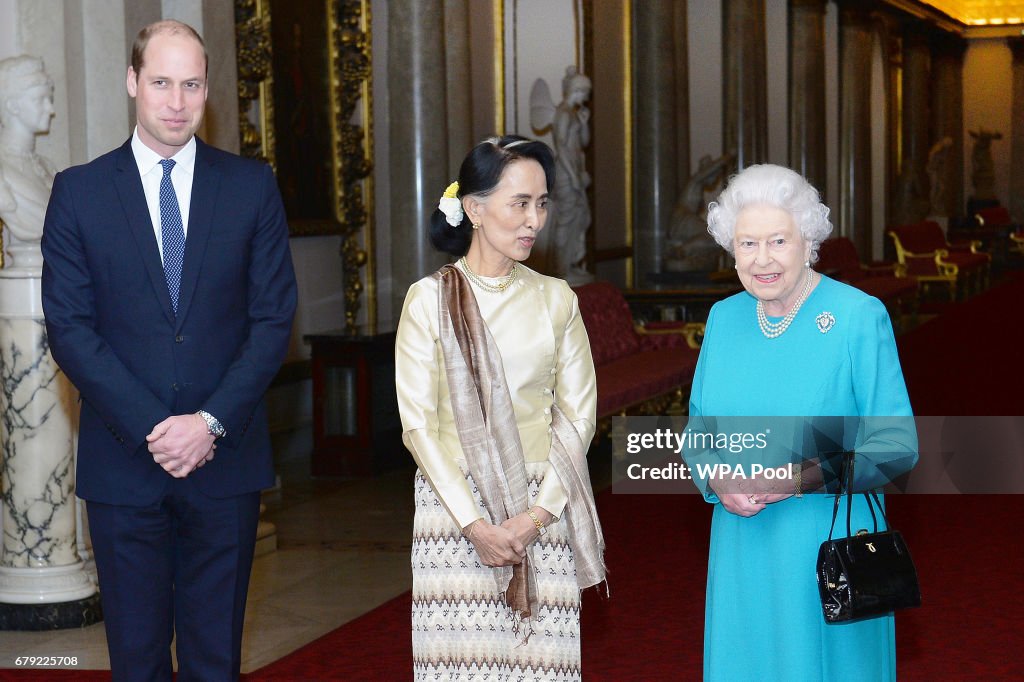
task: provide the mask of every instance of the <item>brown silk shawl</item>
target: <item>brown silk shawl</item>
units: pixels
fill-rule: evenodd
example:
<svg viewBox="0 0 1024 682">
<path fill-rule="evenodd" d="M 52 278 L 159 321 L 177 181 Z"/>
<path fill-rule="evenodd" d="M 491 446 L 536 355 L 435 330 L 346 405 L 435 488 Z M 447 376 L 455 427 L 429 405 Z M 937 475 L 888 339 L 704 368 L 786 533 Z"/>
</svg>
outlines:
<svg viewBox="0 0 1024 682">
<path fill-rule="evenodd" d="M 439 331 L 455 424 L 470 473 L 479 491 L 491 523 L 498 525 L 528 509 L 528 485 L 524 456 L 499 350 L 481 314 L 469 281 L 458 268 L 447 264 L 434 275 L 438 280 Z M 556 404 L 552 404 L 552 446 L 548 459 L 568 495 L 565 511 L 579 588 L 583 589 L 605 581 L 604 541 L 596 510 L 586 458 L 586 450 L 576 429 Z M 523 562 L 513 567 L 497 567 L 493 569 L 498 587 L 510 608 L 524 620 L 537 610 L 537 592 L 531 545 Z"/>
</svg>

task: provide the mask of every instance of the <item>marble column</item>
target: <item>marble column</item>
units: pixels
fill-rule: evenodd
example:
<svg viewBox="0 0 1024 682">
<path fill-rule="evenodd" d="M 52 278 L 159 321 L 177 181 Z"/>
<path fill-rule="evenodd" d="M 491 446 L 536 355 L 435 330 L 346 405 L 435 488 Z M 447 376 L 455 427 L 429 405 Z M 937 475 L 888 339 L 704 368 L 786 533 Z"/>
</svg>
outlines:
<svg viewBox="0 0 1024 682">
<path fill-rule="evenodd" d="M 678 187 L 676 120 L 677 111 L 675 70 L 674 23 L 674 2 L 670 0 L 651 0 L 634 4 L 634 130 L 639 132 L 634 137 L 634 257 L 636 285 L 642 287 L 648 286 L 647 276 L 661 270 L 667 242 L 667 235 Z"/>
<path fill-rule="evenodd" d="M 690 139 L 689 72 L 687 0 L 678 0 L 675 4 L 674 46 L 675 114 L 675 121 L 677 185 L 677 197 L 683 193 L 690 175 Z"/>
<path fill-rule="evenodd" d="M 0 550 L 0 629 L 43 630 L 87 625 L 100 620 L 99 594 L 78 553 L 72 427 L 73 389 L 50 356 L 42 314 L 40 276 L 38 267 L 0 269 L 0 371 L 3 380 L 0 395 L 0 435 L 2 450 L 3 541 Z"/>
<path fill-rule="evenodd" d="M 897 186 L 899 167 L 900 129 L 901 114 L 899 109 L 900 83 L 902 68 L 902 24 L 898 17 L 886 12 L 877 14 L 872 17 L 874 26 L 878 33 L 881 51 L 885 117 L 885 141 L 884 177 L 881 184 L 885 187 L 884 196 L 876 198 L 885 204 L 885 225 L 895 225 Z M 887 235 L 882 235 L 883 249 L 883 257 L 889 260 L 895 260 L 892 241 Z"/>
<path fill-rule="evenodd" d="M 392 0 L 388 5 L 388 73 L 391 212 L 390 231 L 394 287 L 392 295 L 392 309 L 400 312 L 408 285 L 435 270 L 447 259 L 434 250 L 429 241 L 427 229 L 429 217 L 449 182 L 447 124 L 444 0 Z"/>
<path fill-rule="evenodd" d="M 827 179 L 826 160 L 825 46 L 824 27 L 826 0 L 789 0 L 789 31 L 789 165 L 802 174 L 820 191 L 824 191 Z"/>
<path fill-rule="evenodd" d="M 902 143 L 902 156 L 897 184 L 897 222 L 902 223 L 912 223 L 925 218 L 929 211 L 928 181 L 926 171 L 929 150 L 931 143 L 929 131 L 930 86 L 929 82 L 930 66 L 930 52 L 926 27 L 919 22 L 909 22 L 903 29 L 903 68 L 901 85 L 902 97 L 901 109 L 902 115 L 901 135 Z"/>
<path fill-rule="evenodd" d="M 872 247 L 871 132 L 870 101 L 864 94 L 870 91 L 872 44 L 870 17 L 858 0 L 845 0 L 840 6 L 839 26 L 840 118 L 840 190 L 837 226 L 839 234 L 852 238 L 860 254 L 872 254 Z"/>
<path fill-rule="evenodd" d="M 946 188 L 945 216 L 956 219 L 964 215 L 965 203 L 963 190 L 964 186 L 964 139 L 963 60 L 967 45 L 966 40 L 959 36 L 943 33 L 933 36 L 931 62 L 931 113 L 932 145 L 948 136 L 952 141 L 950 152 L 947 156 L 943 174 Z"/>
<path fill-rule="evenodd" d="M 477 140 L 472 140 L 472 107 L 470 82 L 469 9 L 467 0 L 444 0 L 446 88 L 448 159 L 448 177 L 453 180 L 457 177 L 460 165 L 467 152 Z"/>
<path fill-rule="evenodd" d="M 767 161 L 767 93 L 765 0 L 723 0 L 723 121 L 724 151 L 735 153 L 737 170 L 741 170 L 747 166 Z"/>
<path fill-rule="evenodd" d="M 1012 53 L 1012 79 L 1011 130 L 1010 134 L 1011 156 L 1009 187 L 1009 197 L 1011 216 L 1016 223 L 1024 223 L 1024 38 L 1016 37 L 1007 40 Z"/>
</svg>

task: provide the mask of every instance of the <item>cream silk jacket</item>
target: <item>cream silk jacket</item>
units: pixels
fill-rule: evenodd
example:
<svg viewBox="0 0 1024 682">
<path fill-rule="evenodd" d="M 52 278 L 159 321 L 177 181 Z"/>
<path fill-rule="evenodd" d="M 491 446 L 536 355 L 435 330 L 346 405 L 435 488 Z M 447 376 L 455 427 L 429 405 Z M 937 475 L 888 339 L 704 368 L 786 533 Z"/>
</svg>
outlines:
<svg viewBox="0 0 1024 682">
<path fill-rule="evenodd" d="M 480 311 L 500 351 L 526 461 L 547 461 L 551 443 L 551 405 L 556 402 L 576 429 L 585 445 L 593 439 L 596 421 L 596 378 L 588 337 L 579 312 L 576 296 L 565 281 L 541 275 L 520 264 L 518 280 L 504 293 L 488 292 L 473 284 Z M 465 459 L 454 422 L 438 327 L 438 282 L 430 276 L 412 284 L 405 301 L 396 339 L 396 386 L 405 444 L 453 519 L 463 528 L 484 516 L 459 465 L 465 468 Z M 535 504 L 560 517 L 568 497 L 549 464 Z"/>
</svg>

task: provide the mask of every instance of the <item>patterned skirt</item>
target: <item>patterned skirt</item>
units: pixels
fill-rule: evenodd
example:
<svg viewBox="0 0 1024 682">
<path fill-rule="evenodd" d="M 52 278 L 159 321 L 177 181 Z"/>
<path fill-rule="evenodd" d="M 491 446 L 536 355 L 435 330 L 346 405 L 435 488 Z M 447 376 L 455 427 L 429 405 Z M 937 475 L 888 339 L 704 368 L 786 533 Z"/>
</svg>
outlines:
<svg viewBox="0 0 1024 682">
<path fill-rule="evenodd" d="M 533 553 L 538 589 L 539 610 L 532 620 L 533 633 L 525 645 L 516 633 L 512 616 L 497 588 L 491 569 L 480 562 L 478 554 L 441 503 L 422 474 L 417 471 L 415 487 L 416 506 L 412 547 L 412 633 L 414 672 L 416 681 L 532 682 L 540 680 L 562 682 L 581 679 L 580 629 L 580 596 L 564 517 L 548 527 L 548 532 L 535 543 Z M 548 462 L 526 463 L 531 501 L 536 497 Z M 470 476 L 466 476 L 479 505 L 480 495 Z"/>
</svg>

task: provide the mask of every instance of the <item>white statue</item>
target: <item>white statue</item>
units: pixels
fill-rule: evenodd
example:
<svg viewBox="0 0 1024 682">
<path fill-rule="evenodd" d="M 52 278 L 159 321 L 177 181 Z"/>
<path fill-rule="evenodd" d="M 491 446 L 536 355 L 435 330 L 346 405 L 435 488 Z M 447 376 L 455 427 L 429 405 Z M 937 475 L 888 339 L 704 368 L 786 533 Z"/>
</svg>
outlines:
<svg viewBox="0 0 1024 682">
<path fill-rule="evenodd" d="M 549 268 L 573 284 L 583 283 L 593 278 L 582 266 L 586 253 L 586 234 L 592 220 L 586 191 L 592 181 L 586 170 L 584 149 L 590 142 L 589 120 L 590 111 L 585 104 L 591 95 L 591 81 L 574 66 L 568 66 L 563 81 L 563 101 L 555 107 L 545 81 L 538 79 L 531 90 L 531 124 L 536 132 L 543 132 L 550 127 L 554 141 L 556 176 L 553 197 L 553 211 L 547 224 L 553 236 L 549 241 Z"/>
<path fill-rule="evenodd" d="M 8 257 L 5 263 L 6 268 L 39 268 L 42 262 L 39 244 L 42 235 L 45 213 L 56 169 L 50 161 L 35 152 L 36 135 L 47 133 L 53 113 L 53 82 L 46 73 L 41 59 L 28 56 L 19 56 L 0 61 L 0 218 L 4 225 L 4 243 Z"/>
<path fill-rule="evenodd" d="M 668 234 L 668 250 L 663 267 L 670 271 L 712 271 L 717 269 L 721 249 L 707 232 L 706 211 L 707 205 L 706 194 L 715 189 L 731 167 L 735 155 L 727 152 L 717 159 L 705 154 L 699 161 L 697 170 L 690 176 L 674 207 Z"/>
<path fill-rule="evenodd" d="M 930 183 L 930 196 L 931 216 L 946 216 L 948 212 L 947 207 L 948 199 L 947 195 L 946 170 L 947 161 L 953 142 L 951 137 L 947 136 L 942 138 L 932 146 L 929 152 L 927 164 L 927 171 Z"/>
<path fill-rule="evenodd" d="M 921 172 L 916 172 L 912 166 L 912 157 L 906 156 L 903 160 L 902 169 L 896 180 L 896 191 L 894 197 L 894 213 L 897 223 L 902 225 L 914 223 L 923 220 L 928 216 L 931 209 L 931 202 L 928 189 L 925 185 L 925 175 Z"/>
<path fill-rule="evenodd" d="M 978 132 L 969 131 L 970 136 L 975 139 L 972 155 L 973 166 L 972 171 L 972 180 L 974 187 L 974 200 L 991 200 L 996 198 L 994 164 L 991 152 L 991 144 L 993 140 L 1002 140 L 1002 134 L 997 131 L 989 131 L 981 127 Z"/>
</svg>

